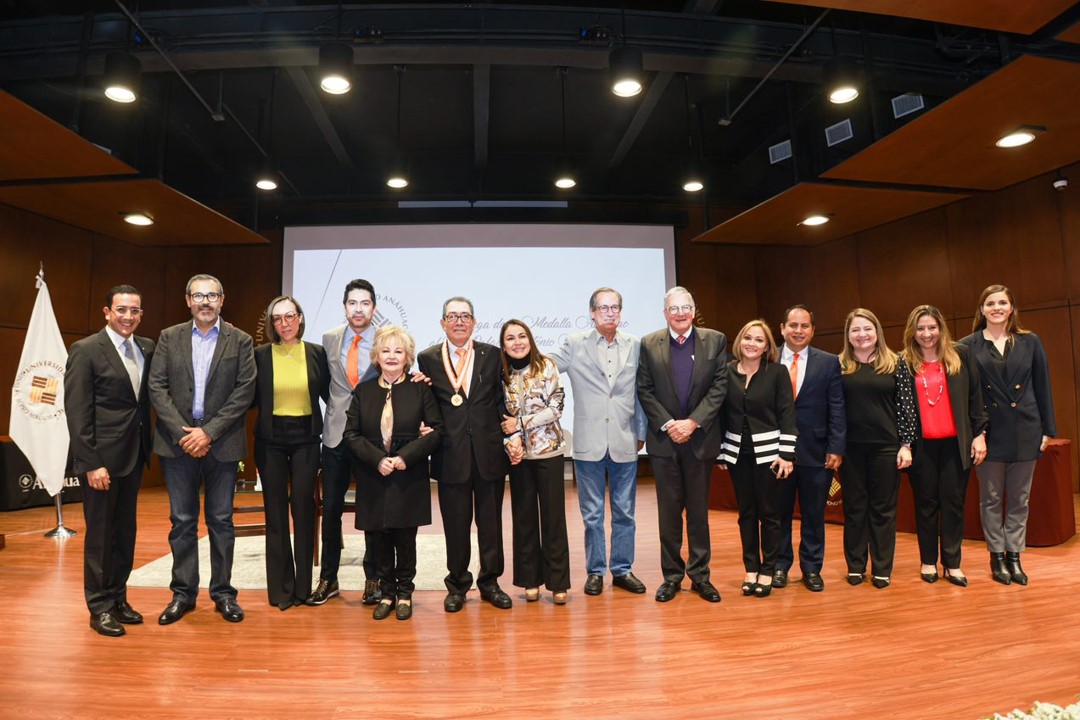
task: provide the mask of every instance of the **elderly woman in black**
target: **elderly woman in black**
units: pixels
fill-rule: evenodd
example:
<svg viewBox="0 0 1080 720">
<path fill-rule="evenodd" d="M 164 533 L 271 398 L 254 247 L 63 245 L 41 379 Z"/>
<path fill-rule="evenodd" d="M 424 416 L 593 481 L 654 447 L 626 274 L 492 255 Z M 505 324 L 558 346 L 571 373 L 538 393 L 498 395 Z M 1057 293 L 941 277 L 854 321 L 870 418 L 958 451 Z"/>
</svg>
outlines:
<svg viewBox="0 0 1080 720">
<path fill-rule="evenodd" d="M 778 360 L 778 350 L 769 326 L 764 320 L 756 319 L 746 324 L 737 335 L 733 349 L 734 359 L 728 366 L 727 394 L 721 414 L 725 430 L 721 456 L 722 466 L 730 470 L 738 504 L 740 533 L 745 571 L 742 594 L 766 597 L 771 593 L 774 570 L 780 547 L 780 521 L 777 499 L 778 484 L 792 473 L 797 433 L 793 391 L 789 373 Z"/>
<path fill-rule="evenodd" d="M 967 347 L 954 345 L 941 311 L 930 305 L 919 305 L 909 314 L 904 333 L 902 358 L 915 380 L 920 430 L 910 474 L 915 498 L 917 532 L 922 566 L 920 572 L 923 580 L 932 583 L 938 579 L 937 568 L 939 538 L 941 561 L 946 579 L 956 586 L 967 587 L 968 581 L 960 567 L 966 491 L 971 466 L 982 462 L 986 454 L 985 432 L 987 421 L 980 384 L 978 366 L 969 360 Z"/>
<path fill-rule="evenodd" d="M 377 331 L 371 355 L 372 363 L 379 371 L 378 376 L 356 385 L 348 410 L 343 439 L 354 458 L 357 482 L 356 528 L 365 531 L 365 541 L 374 553 L 382 596 L 373 613 L 373 619 L 383 620 L 394 611 L 398 620 L 408 620 L 412 614 L 412 593 L 415 588 L 417 527 L 431 523 L 429 456 L 439 447 L 442 435 L 442 420 L 434 395 L 425 383 L 411 382 L 409 370 L 415 358 L 415 342 L 401 326 L 384 326 Z M 425 434 L 421 429 L 426 426 L 432 430 Z"/>
<path fill-rule="evenodd" d="M 319 401 L 328 397 L 329 381 L 326 353 L 320 345 L 302 342 L 306 322 L 299 303 L 290 296 L 280 296 L 273 299 L 265 312 L 265 327 L 269 343 L 256 348 L 254 354 L 257 371 L 255 403 L 259 413 L 255 428 L 255 457 L 263 488 L 266 525 L 266 569 L 268 601 L 283 611 L 305 602 L 311 593 L 316 511 L 315 500 L 316 476 L 319 468 L 322 422 Z M 295 541 L 290 538 L 290 509 Z"/>
<path fill-rule="evenodd" d="M 986 460 L 976 470 L 980 484 L 980 505 L 981 521 L 989 552 L 993 579 L 999 583 L 1027 585 L 1028 578 L 1020 563 L 1020 553 L 1025 550 L 1029 498 L 1036 461 L 1056 432 L 1047 356 L 1039 337 L 1022 326 L 1013 293 L 1004 285 L 991 285 L 981 292 L 971 334 L 960 342 L 968 348 L 981 373 L 985 404 L 989 419 Z"/>
</svg>

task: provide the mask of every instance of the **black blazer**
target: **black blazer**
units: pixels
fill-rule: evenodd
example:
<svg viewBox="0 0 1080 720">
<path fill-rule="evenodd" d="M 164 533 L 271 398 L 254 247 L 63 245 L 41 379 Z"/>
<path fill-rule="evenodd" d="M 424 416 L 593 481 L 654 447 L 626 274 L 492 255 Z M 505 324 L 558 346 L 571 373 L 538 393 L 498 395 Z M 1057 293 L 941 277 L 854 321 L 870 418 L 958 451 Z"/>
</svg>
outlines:
<svg viewBox="0 0 1080 720">
<path fill-rule="evenodd" d="M 394 425 L 389 453 L 384 449 L 381 431 L 381 419 L 387 391 L 379 385 L 377 378 L 359 383 L 355 388 L 348 408 L 342 442 L 355 460 L 353 465 L 357 481 L 356 514 L 356 529 L 375 531 L 390 528 L 408 528 L 431 524 L 430 483 L 428 457 L 441 445 L 443 427 L 441 415 L 434 395 L 425 383 L 412 383 L 409 378 L 393 386 L 391 399 L 394 415 Z M 404 471 L 396 470 L 386 477 L 379 473 L 378 464 L 388 456 L 401 456 L 407 467 Z M 420 421 L 434 431 L 422 437 L 419 433 Z"/>
<path fill-rule="evenodd" d="M 988 419 L 984 404 L 978 365 L 971 360 L 967 346 L 957 344 L 956 348 L 961 358 L 961 371 L 955 375 L 947 375 L 947 384 L 960 453 L 964 469 L 968 470 L 972 467 L 971 444 L 975 436 L 987 429 Z M 919 436 L 914 446 L 913 462 L 917 462 L 923 440 L 920 428 Z M 914 407 L 918 414 L 918 401 Z M 921 429 L 921 416 L 919 425 Z M 915 382 L 920 382 L 916 377 Z"/>
<path fill-rule="evenodd" d="M 796 421 L 798 432 L 795 454 L 795 464 L 823 467 L 827 453 L 842 455 L 845 451 L 847 418 L 838 356 L 808 346 L 805 357 L 806 370 L 802 386 L 795 400 Z"/>
<path fill-rule="evenodd" d="M 510 466 L 504 449 L 501 423 L 504 404 L 500 350 L 490 344 L 474 341 L 473 345 L 475 354 L 469 394 L 461 405 L 455 406 L 450 402 L 454 392 L 443 364 L 441 353 L 442 343 L 431 346 L 419 353 L 417 360 L 420 371 L 432 380 L 431 387 L 441 411 L 444 430 L 441 444 L 432 457 L 432 476 L 441 482 L 454 483 L 465 483 L 469 481 L 474 456 L 482 480 L 503 482 Z"/>
<path fill-rule="evenodd" d="M 255 438 L 268 440 L 273 438 L 272 422 L 274 402 L 272 344 L 266 343 L 254 349 L 254 356 L 256 368 L 256 390 L 252 405 L 258 409 L 258 416 L 255 428 Z M 327 400 L 329 392 L 329 373 L 326 353 L 321 345 L 304 342 L 307 377 L 312 410 L 311 421 L 311 435 L 318 436 L 322 433 L 323 420 L 319 400 Z"/>
<path fill-rule="evenodd" d="M 748 427 L 751 435 L 762 436 L 753 443 L 757 464 L 770 462 L 777 457 L 793 462 L 797 455 L 797 436 L 801 432 L 797 427 L 796 404 L 792 392 L 789 370 L 781 363 L 763 361 L 747 387 L 744 373 L 738 372 L 738 363 L 734 361 L 727 364 L 727 393 L 719 421 L 725 432 L 722 460 L 733 465 L 738 461 L 744 425 Z"/>
<path fill-rule="evenodd" d="M 70 349 L 64 378 L 65 410 L 69 430 L 73 472 L 78 476 L 105 466 L 112 476 L 121 477 L 132 474 L 141 462 L 149 464 L 151 448 L 151 432 L 148 376 L 155 345 L 149 338 L 132 336 L 143 354 L 144 362 L 139 397 L 136 398 L 128 372 L 104 327 L 99 333 L 75 342 Z"/>
<path fill-rule="evenodd" d="M 1014 334 L 1012 343 L 1005 360 L 1005 373 L 1001 374 L 992 358 L 991 345 L 979 330 L 961 341 L 969 350 L 980 371 L 986 411 L 989 418 L 989 427 L 987 431 L 987 461 L 1016 462 L 1038 459 L 1042 436 L 1057 436 L 1047 357 L 1041 341 L 1034 333 Z"/>
</svg>

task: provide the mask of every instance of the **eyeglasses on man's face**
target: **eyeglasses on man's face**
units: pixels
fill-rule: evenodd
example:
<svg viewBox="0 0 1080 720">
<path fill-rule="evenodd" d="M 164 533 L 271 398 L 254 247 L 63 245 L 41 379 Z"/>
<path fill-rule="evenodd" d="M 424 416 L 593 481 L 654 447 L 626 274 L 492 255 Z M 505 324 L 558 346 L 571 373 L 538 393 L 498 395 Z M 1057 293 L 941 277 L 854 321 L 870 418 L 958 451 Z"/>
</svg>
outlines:
<svg viewBox="0 0 1080 720">
<path fill-rule="evenodd" d="M 111 309 L 111 312 L 119 316 L 125 316 L 138 317 L 143 314 L 143 309 L 138 307 L 130 307 L 120 306 Z"/>
<path fill-rule="evenodd" d="M 455 324 L 459 322 L 468 323 L 473 322 L 474 316 L 470 313 L 449 313 L 444 316 L 445 321 L 451 324 Z"/>
<path fill-rule="evenodd" d="M 602 314 L 618 314 L 621 310 L 621 305 L 615 304 L 611 305 L 599 305 L 595 307 L 596 311 Z"/>
<path fill-rule="evenodd" d="M 208 302 L 213 303 L 219 301 L 222 297 L 222 293 L 214 292 L 203 293 L 201 292 L 189 293 L 189 297 L 196 303 Z"/>
<path fill-rule="evenodd" d="M 694 309 L 694 305 L 685 304 L 683 305 L 674 305 L 666 308 L 666 312 L 671 315 L 684 314 L 691 313 Z"/>
</svg>

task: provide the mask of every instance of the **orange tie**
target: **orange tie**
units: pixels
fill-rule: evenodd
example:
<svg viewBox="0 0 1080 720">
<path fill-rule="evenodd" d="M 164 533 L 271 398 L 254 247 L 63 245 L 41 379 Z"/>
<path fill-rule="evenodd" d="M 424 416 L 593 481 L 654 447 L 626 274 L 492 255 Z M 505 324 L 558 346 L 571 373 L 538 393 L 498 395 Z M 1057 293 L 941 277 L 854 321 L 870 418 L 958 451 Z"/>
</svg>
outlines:
<svg viewBox="0 0 1080 720">
<path fill-rule="evenodd" d="M 346 362 L 346 372 L 347 378 L 351 386 L 354 387 L 359 383 L 359 346 L 362 336 L 356 334 L 348 351 Z"/>
<path fill-rule="evenodd" d="M 799 353 L 794 353 L 793 359 L 789 369 L 790 378 L 792 387 L 793 397 L 797 397 L 798 387 L 798 367 Z"/>
<path fill-rule="evenodd" d="M 466 359 L 468 352 L 468 348 L 459 348 L 454 351 L 458 355 L 458 359 L 455 365 L 455 372 L 458 377 L 463 379 L 462 388 L 467 396 L 468 395 L 469 387 L 469 379 L 462 376 L 466 369 Z"/>
</svg>

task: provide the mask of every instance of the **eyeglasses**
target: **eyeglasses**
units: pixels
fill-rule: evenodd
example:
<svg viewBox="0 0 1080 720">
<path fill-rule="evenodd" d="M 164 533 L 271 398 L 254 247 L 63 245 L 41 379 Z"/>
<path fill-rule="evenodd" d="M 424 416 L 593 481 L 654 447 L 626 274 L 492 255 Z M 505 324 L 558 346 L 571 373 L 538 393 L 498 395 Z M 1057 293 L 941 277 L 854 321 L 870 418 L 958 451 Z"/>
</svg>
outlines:
<svg viewBox="0 0 1080 720">
<path fill-rule="evenodd" d="M 126 307 L 122 306 L 111 309 L 113 313 L 120 316 L 140 317 L 143 313 L 143 309 L 138 307 Z"/>
<path fill-rule="evenodd" d="M 444 316 L 445 321 L 452 324 L 456 323 L 460 321 L 466 323 L 473 322 L 474 316 L 470 313 L 449 313 Z"/>
<path fill-rule="evenodd" d="M 667 307 L 665 311 L 666 312 L 671 315 L 691 313 L 694 309 L 694 305 L 685 304 L 687 305 L 674 306 Z"/>
<path fill-rule="evenodd" d="M 192 300 L 198 303 L 205 301 L 213 303 L 218 301 L 223 297 L 223 293 L 213 292 L 206 293 L 198 292 L 190 293 L 189 296 Z"/>
<path fill-rule="evenodd" d="M 595 310 L 602 314 L 615 314 L 621 312 L 621 305 L 600 305 L 595 307 Z"/>
<path fill-rule="evenodd" d="M 276 325 L 292 324 L 300 316 L 299 313 L 294 312 L 290 312 L 283 315 L 273 315 L 271 318 L 273 324 Z"/>
</svg>

